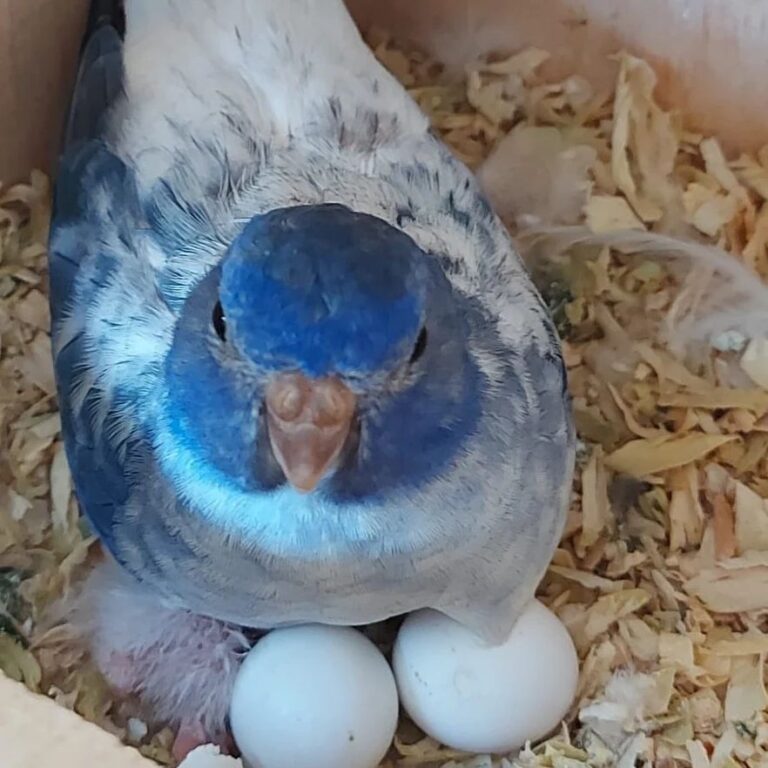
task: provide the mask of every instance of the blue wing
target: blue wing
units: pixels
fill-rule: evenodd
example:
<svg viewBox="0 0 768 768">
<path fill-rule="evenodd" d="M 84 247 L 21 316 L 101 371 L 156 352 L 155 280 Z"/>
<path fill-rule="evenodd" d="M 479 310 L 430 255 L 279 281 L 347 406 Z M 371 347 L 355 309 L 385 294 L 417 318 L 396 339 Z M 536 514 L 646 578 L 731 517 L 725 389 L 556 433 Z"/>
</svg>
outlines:
<svg viewBox="0 0 768 768">
<path fill-rule="evenodd" d="M 63 321 L 66 316 L 83 316 L 116 269 L 118 256 L 106 244 L 108 240 L 123 242 L 128 249 L 142 215 L 134 174 L 109 146 L 106 139 L 107 117 L 123 92 L 123 56 L 121 3 L 94 1 L 65 133 L 65 142 L 56 180 L 49 254 L 50 294 L 56 373 L 64 439 L 79 501 L 84 511 L 107 546 L 112 549 L 112 533 L 130 493 L 123 457 L 127 446 L 116 447 L 106 437 L 115 432 L 120 415 L 119 401 L 112 395 L 107 402 L 98 387 L 89 387 L 81 403 L 74 393 L 88 377 L 88 352 L 83 332 L 63 336 Z"/>
<path fill-rule="evenodd" d="M 84 41 L 78 74 L 72 97 L 64 138 L 64 153 L 60 161 L 54 197 L 51 242 L 57 245 L 57 236 L 63 228 L 84 218 L 89 186 L 97 166 L 103 167 L 108 160 L 93 144 L 101 141 L 105 130 L 105 122 L 111 108 L 123 93 L 124 76 L 122 35 L 124 31 L 124 19 L 121 2 L 113 0 L 94 0 Z M 51 285 L 51 300 L 54 322 L 71 295 L 72 284 L 84 251 L 73 242 L 69 248 L 52 249 L 50 257 Z M 98 162 L 92 162 L 99 154 Z"/>
</svg>

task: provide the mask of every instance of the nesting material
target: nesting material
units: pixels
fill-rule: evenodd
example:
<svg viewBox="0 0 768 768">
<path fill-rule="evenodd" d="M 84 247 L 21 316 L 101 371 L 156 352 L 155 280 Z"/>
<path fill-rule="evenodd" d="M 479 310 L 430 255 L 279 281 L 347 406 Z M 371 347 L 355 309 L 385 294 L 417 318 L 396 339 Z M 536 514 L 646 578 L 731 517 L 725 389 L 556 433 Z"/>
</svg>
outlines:
<svg viewBox="0 0 768 768">
<path fill-rule="evenodd" d="M 540 591 L 540 599 L 559 615 L 571 633 L 583 663 L 577 701 L 559 733 L 508 758 L 473 757 L 445 750 L 403 724 L 388 766 L 563 768 L 647 765 L 700 768 L 755 768 L 768 764 L 765 669 L 768 646 L 768 309 L 768 146 L 755 157 L 725 158 L 716 139 L 687 131 L 678 116 L 661 110 L 652 97 L 656 78 L 645 62 L 623 55 L 614 93 L 597 93 L 578 76 L 550 84 L 536 74 L 547 53 L 533 49 L 471 67 L 464 82 L 445 82 L 439 66 L 417 53 L 399 51 L 380 35 L 370 36 L 377 55 L 409 89 L 447 143 L 472 167 L 521 244 L 562 334 L 580 442 L 577 475 L 566 533 Z M 39 621 L 44 608 L 86 569 L 97 545 L 77 513 L 61 444 L 50 355 L 45 280 L 45 253 L 49 190 L 43 175 L 34 174 L 30 183 L 0 193 L 0 669 L 89 719 L 161 763 L 170 765 L 172 734 L 141 722 L 128 702 L 116 702 L 65 626 L 48 629 Z"/>
</svg>

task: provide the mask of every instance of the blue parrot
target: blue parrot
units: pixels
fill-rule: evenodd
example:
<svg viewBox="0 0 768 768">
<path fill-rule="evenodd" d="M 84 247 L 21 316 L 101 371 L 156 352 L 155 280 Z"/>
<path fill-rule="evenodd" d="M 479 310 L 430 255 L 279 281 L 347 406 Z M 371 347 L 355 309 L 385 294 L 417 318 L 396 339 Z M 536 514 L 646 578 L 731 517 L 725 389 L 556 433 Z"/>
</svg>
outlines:
<svg viewBox="0 0 768 768">
<path fill-rule="evenodd" d="M 93 5 L 57 176 L 50 253 L 50 287 L 55 365 L 64 438 L 78 501 L 110 557 L 93 574 L 81 602 L 94 655 L 115 686 L 141 695 L 159 716 L 216 731 L 224 723 L 231 684 L 251 629 L 309 622 L 359 626 L 427 607 L 444 612 L 493 642 L 505 638 L 542 577 L 563 529 L 573 472 L 574 440 L 564 366 L 554 326 L 509 237 L 470 173 L 431 132 L 427 119 L 366 46 L 341 0 L 97 0 Z"/>
</svg>

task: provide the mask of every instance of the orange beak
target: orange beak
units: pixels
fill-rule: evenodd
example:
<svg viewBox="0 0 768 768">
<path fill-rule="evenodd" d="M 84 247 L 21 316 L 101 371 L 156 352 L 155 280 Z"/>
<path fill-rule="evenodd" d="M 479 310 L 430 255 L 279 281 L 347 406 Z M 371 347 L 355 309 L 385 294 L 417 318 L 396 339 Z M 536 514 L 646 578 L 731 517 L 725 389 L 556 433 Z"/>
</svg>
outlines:
<svg viewBox="0 0 768 768">
<path fill-rule="evenodd" d="M 266 397 L 267 422 L 272 450 L 288 481 L 298 492 L 307 493 L 312 492 L 339 457 L 349 434 L 357 403 L 356 397 L 345 384 L 335 378 L 312 380 L 300 374 L 284 374 L 273 380 L 267 388 Z"/>
</svg>

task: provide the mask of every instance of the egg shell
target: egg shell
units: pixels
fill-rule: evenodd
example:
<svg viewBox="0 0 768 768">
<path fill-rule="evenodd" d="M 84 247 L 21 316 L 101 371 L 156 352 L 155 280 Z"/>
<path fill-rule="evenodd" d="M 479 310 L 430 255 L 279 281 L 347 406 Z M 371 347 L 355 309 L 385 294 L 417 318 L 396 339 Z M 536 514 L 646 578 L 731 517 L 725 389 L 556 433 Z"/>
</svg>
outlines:
<svg viewBox="0 0 768 768">
<path fill-rule="evenodd" d="M 192 750 L 178 768 L 243 768 L 242 761 L 221 754 L 219 747 L 212 745 L 205 745 Z"/>
<path fill-rule="evenodd" d="M 235 684 L 230 711 L 231 728 L 246 765 L 255 768 L 373 768 L 378 765 L 390 747 L 398 719 L 398 698 L 392 671 L 379 650 L 358 631 L 347 628 L 313 625 L 274 630 L 256 645 L 244 662 Z"/>
<path fill-rule="evenodd" d="M 408 617 L 401 628 L 394 647 L 393 664 L 402 704 L 413 720 L 429 735 L 446 746 L 467 752 L 505 754 L 547 734 L 559 724 L 573 701 L 578 681 L 578 657 L 568 632 L 556 616 L 538 601 L 532 601 L 526 608 L 506 641 L 499 646 L 490 646 L 465 627 L 442 614 L 431 610 L 421 611 Z"/>
</svg>

